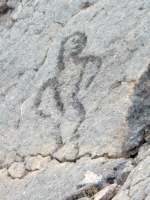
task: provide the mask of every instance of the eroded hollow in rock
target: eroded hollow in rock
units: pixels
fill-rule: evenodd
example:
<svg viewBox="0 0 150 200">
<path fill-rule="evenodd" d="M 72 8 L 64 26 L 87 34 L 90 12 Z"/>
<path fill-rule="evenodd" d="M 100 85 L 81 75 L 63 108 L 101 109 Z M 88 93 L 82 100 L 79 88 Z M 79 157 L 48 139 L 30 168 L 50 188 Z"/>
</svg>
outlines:
<svg viewBox="0 0 150 200">
<path fill-rule="evenodd" d="M 126 157 L 134 157 L 137 153 L 140 146 L 147 141 L 147 139 L 150 133 L 150 64 L 149 64 L 147 69 L 140 78 L 134 88 L 134 92 L 131 97 L 132 106 L 130 107 L 128 111 L 127 122 L 130 129 L 130 131 L 127 137 L 125 144 L 123 148 L 123 155 Z"/>
</svg>

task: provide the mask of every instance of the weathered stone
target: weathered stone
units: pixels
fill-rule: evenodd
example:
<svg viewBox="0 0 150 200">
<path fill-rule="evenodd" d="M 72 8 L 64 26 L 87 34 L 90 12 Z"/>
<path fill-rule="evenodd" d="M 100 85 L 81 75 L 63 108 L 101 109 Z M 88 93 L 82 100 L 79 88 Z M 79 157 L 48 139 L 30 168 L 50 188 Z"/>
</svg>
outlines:
<svg viewBox="0 0 150 200">
<path fill-rule="evenodd" d="M 25 167 L 23 163 L 16 162 L 11 165 L 12 166 L 8 169 L 9 175 L 13 178 L 22 178 L 25 174 Z"/>
<path fill-rule="evenodd" d="M 141 146 L 138 152 L 138 154 L 136 158 L 135 159 L 135 163 L 138 164 L 143 161 L 146 157 L 150 155 L 150 148 L 149 144 L 145 143 L 145 144 Z"/>
<path fill-rule="evenodd" d="M 125 192 L 121 192 L 116 196 L 118 197 L 114 197 L 113 200 L 118 200 L 122 199 L 126 200 L 130 200 L 130 197 L 128 195 L 128 191 L 123 191 Z"/>
<path fill-rule="evenodd" d="M 141 161 L 131 172 L 128 177 L 125 183 L 122 187 L 121 190 L 116 196 L 113 200 L 120 200 L 120 198 L 124 196 L 126 200 L 127 199 L 133 198 L 131 199 L 136 200 L 146 199 L 150 198 L 149 191 L 150 178 L 149 177 L 150 156 L 148 156 Z"/>
<path fill-rule="evenodd" d="M 25 165 L 27 170 L 32 171 L 38 170 L 42 168 L 51 160 L 50 157 L 43 157 L 39 155 L 38 156 L 32 157 L 27 157 L 25 160 Z"/>
<path fill-rule="evenodd" d="M 120 188 L 121 187 L 116 184 L 113 184 L 105 188 L 92 197 L 91 200 L 111 200 L 117 193 Z"/>
<path fill-rule="evenodd" d="M 12 200 L 19 199 L 23 200 L 30 199 L 40 199 L 61 200 L 77 191 L 77 187 L 84 179 L 87 171 L 94 173 L 98 177 L 103 177 L 106 185 L 118 182 L 124 185 L 116 198 L 139 200 L 149 198 L 149 179 L 148 175 L 149 149 L 148 145 L 149 139 L 149 71 L 150 54 L 149 39 L 149 10 L 150 6 L 147 0 L 120 1 L 90 0 L 62 0 L 58 1 L 46 0 L 25 1 L 17 0 L 1 0 L 1 5 L 6 4 L 11 10 L 4 9 L 0 11 L 0 132 L 0 189 L 1 199 Z M 125 182 L 126 177 L 131 169 L 118 167 L 123 165 L 130 157 L 134 158 L 137 154 L 135 160 L 138 165 L 143 164 L 143 170 L 139 173 L 137 168 L 131 170 L 131 181 L 130 174 Z M 139 182 L 143 172 L 146 179 Z M 116 166 L 122 171 L 115 171 Z M 15 169 L 22 169 L 22 173 Z M 98 184 L 95 178 L 94 185 Z M 139 193 L 135 192 L 140 188 Z"/>
<path fill-rule="evenodd" d="M 98 192 L 98 188 L 94 185 L 92 184 L 88 184 L 90 185 L 85 185 L 87 186 L 82 187 L 76 191 L 76 192 L 69 196 L 64 199 L 66 200 L 74 200 L 79 199 L 83 197 L 91 197 Z"/>
<path fill-rule="evenodd" d="M 132 169 L 134 169 L 134 167 L 135 167 L 133 163 L 129 161 L 130 162 L 127 162 L 119 168 L 119 169 L 116 173 L 116 181 L 118 185 L 123 185 L 126 180 Z"/>
<path fill-rule="evenodd" d="M 83 176 L 85 176 L 84 180 L 77 185 L 77 188 L 79 188 L 89 184 L 93 184 L 97 186 L 98 188 L 102 188 L 103 185 L 106 181 L 102 175 L 99 176 L 92 172 L 88 171 L 87 171 L 85 175 Z"/>
<path fill-rule="evenodd" d="M 144 139 L 147 138 L 146 141 L 149 140 L 150 134 L 149 113 L 150 113 L 149 109 L 150 105 L 149 106 L 150 94 L 150 78 L 149 80 L 150 74 L 150 64 L 149 64 L 146 71 L 144 72 L 138 81 L 139 82 L 135 85 L 133 94 L 131 95 L 132 105 L 129 110 L 128 116 L 127 119 L 129 126 L 131 130 L 127 138 L 127 140 L 124 146 L 123 150 L 123 154 L 126 156 L 135 155 L 138 151 L 139 147 L 144 143 Z"/>
</svg>

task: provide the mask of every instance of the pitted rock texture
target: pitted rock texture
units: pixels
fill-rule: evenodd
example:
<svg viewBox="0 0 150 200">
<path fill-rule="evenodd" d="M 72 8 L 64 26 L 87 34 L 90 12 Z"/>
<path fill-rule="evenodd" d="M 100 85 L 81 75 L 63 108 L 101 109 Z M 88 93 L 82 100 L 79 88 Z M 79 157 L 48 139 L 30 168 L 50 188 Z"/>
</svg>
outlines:
<svg viewBox="0 0 150 200">
<path fill-rule="evenodd" d="M 40 199 L 61 200 L 76 193 L 78 185 L 82 184 L 88 172 L 94 173 L 96 177 L 102 177 L 101 188 L 117 181 L 122 185 L 128 183 L 127 175 L 138 168 L 132 169 L 136 164 L 148 163 L 149 156 L 145 153 L 145 160 L 140 157 L 134 158 L 141 148 L 149 143 L 149 66 L 150 59 L 149 34 L 150 30 L 149 21 L 150 6 L 147 0 L 120 1 L 92 0 L 62 0 L 58 1 L 46 0 L 2 0 L 0 5 L 7 5 L 9 9 L 0 8 L 0 130 L 0 198 L 8 200 Z M 130 167 L 126 167 L 125 163 L 131 163 Z M 99 183 L 95 177 L 93 184 Z M 118 194 L 128 193 L 128 189 Z M 135 200 L 139 198 L 135 196 Z"/>
</svg>

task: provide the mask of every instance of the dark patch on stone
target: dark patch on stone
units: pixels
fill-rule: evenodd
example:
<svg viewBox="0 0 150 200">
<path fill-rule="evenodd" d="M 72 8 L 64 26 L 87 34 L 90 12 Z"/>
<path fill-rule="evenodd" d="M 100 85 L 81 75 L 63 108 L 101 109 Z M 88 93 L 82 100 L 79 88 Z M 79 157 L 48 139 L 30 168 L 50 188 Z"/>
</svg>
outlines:
<svg viewBox="0 0 150 200">
<path fill-rule="evenodd" d="M 119 185 L 123 185 L 125 182 L 127 178 L 130 173 L 132 168 L 130 167 L 128 167 L 128 162 L 127 165 L 125 163 L 122 167 L 121 165 L 121 169 L 120 167 L 116 172 L 116 183 Z M 129 164 L 131 166 L 135 166 L 133 164 Z"/>
<path fill-rule="evenodd" d="M 142 6 L 141 6 L 137 9 L 139 10 L 143 10 L 146 9 Z"/>
<path fill-rule="evenodd" d="M 127 178 L 130 173 L 129 170 L 128 172 L 124 172 L 119 174 L 116 179 L 116 182 L 117 184 L 122 186 L 125 182 Z"/>
<path fill-rule="evenodd" d="M 145 139 L 150 133 L 150 64 L 147 69 L 144 73 L 139 80 L 139 82 L 135 85 L 134 90 L 134 92 L 131 97 L 132 106 L 129 109 L 127 118 L 127 122 L 129 126 L 130 130 L 123 148 L 123 155 L 126 157 L 134 156 L 138 151 L 139 147 L 146 141 Z"/>
<path fill-rule="evenodd" d="M 130 155 L 130 158 L 134 158 L 133 159 L 137 157 L 138 153 L 137 153 L 133 155 Z"/>
<path fill-rule="evenodd" d="M 60 96 L 59 85 L 57 78 L 53 78 L 51 81 L 51 84 L 50 85 L 54 92 L 54 98 L 56 102 L 56 106 L 60 109 L 59 110 L 63 112 L 63 104 Z"/>
<path fill-rule="evenodd" d="M 43 110 L 37 110 L 36 113 L 37 114 L 43 118 L 50 118 L 52 116 L 49 114 L 45 114 Z"/>
<path fill-rule="evenodd" d="M 125 182 L 132 168 L 135 164 L 131 159 L 131 162 L 126 161 L 113 168 L 114 172 L 115 182 L 119 185 L 123 185 Z"/>
<path fill-rule="evenodd" d="M 65 200 L 75 200 L 79 199 L 83 197 L 89 197 L 89 198 L 96 194 L 96 192 L 97 194 L 99 190 L 98 189 L 95 185 L 91 184 L 89 185 L 85 185 L 87 186 L 82 187 L 76 191 L 76 192 L 69 196 L 64 199 Z"/>
<path fill-rule="evenodd" d="M 135 156 L 133 155 L 137 154 L 139 148 L 144 142 L 144 140 L 145 132 L 143 128 L 141 129 L 137 129 L 137 130 L 130 133 L 129 134 L 127 137 L 126 142 L 123 148 L 123 155 L 126 157 Z"/>
<path fill-rule="evenodd" d="M 108 176 L 106 180 L 107 183 L 112 184 L 113 184 L 116 177 L 114 176 Z"/>
<path fill-rule="evenodd" d="M 7 4 L 4 4 L 0 5 L 0 16 L 2 14 L 6 14 L 9 10 L 10 9 Z"/>
<path fill-rule="evenodd" d="M 80 5 L 80 9 L 85 9 L 89 8 L 92 4 L 91 3 L 87 1 L 88 2 L 85 2 Z"/>
</svg>

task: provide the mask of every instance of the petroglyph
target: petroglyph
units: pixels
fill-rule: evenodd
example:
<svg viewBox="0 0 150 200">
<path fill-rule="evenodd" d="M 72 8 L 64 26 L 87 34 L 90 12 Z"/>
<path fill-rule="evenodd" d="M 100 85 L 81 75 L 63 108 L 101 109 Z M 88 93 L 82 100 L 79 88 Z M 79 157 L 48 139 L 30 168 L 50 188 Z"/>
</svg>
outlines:
<svg viewBox="0 0 150 200">
<path fill-rule="evenodd" d="M 57 64 L 57 68 L 58 72 L 55 78 L 49 80 L 43 84 L 38 93 L 35 100 L 35 108 L 38 109 L 42 101 L 43 96 L 43 92 L 48 88 L 53 92 L 53 100 L 55 101 L 55 105 L 56 109 L 60 112 L 62 117 L 60 121 L 60 129 L 62 137 L 65 140 L 70 139 L 76 131 L 75 131 L 79 125 L 84 120 L 86 112 L 83 104 L 79 97 L 79 92 L 81 91 L 85 92 L 87 91 L 97 75 L 102 62 L 100 57 L 96 57 L 92 55 L 84 56 L 83 57 L 82 52 L 85 47 L 87 43 L 87 37 L 84 33 L 77 32 L 64 39 L 61 43 Z M 38 112 L 43 114 L 39 116 L 46 116 L 43 110 Z M 47 115 L 50 116 L 52 115 Z"/>
</svg>

